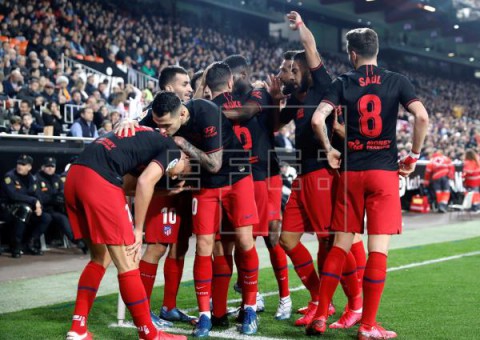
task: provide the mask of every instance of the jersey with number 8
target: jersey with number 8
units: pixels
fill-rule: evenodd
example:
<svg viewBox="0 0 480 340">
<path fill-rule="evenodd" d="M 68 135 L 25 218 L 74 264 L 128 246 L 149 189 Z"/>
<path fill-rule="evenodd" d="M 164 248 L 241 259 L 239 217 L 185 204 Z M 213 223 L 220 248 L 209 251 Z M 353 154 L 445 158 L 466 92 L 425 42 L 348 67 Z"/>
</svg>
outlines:
<svg viewBox="0 0 480 340">
<path fill-rule="evenodd" d="M 345 106 L 346 144 L 347 150 L 339 150 L 344 158 L 343 163 L 347 171 L 380 170 L 397 170 L 398 166 L 396 138 L 396 128 L 399 103 L 406 108 L 413 102 L 418 100 L 412 84 L 405 76 L 371 65 L 364 65 L 337 78 L 332 84 L 323 100 L 335 107 L 339 105 Z"/>
</svg>

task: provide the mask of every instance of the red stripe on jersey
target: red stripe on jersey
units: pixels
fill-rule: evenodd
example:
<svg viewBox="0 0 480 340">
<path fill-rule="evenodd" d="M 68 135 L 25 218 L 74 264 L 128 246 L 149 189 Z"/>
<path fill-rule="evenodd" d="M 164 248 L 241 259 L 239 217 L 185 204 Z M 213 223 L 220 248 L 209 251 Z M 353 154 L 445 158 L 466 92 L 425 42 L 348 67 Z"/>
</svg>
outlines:
<svg viewBox="0 0 480 340">
<path fill-rule="evenodd" d="M 405 106 L 407 109 L 409 105 L 414 102 L 419 101 L 421 101 L 417 98 L 410 100 Z"/>
<path fill-rule="evenodd" d="M 323 66 L 323 62 L 321 61 L 319 65 L 313 68 L 310 68 L 310 71 L 315 71 L 319 69 Z"/>
<path fill-rule="evenodd" d="M 163 165 L 157 160 L 152 160 L 152 162 L 156 163 L 162 170 L 163 174 L 165 174 L 165 170 Z"/>
<path fill-rule="evenodd" d="M 324 102 L 332 106 L 333 106 L 334 109 L 336 106 L 334 103 L 326 99 L 323 99 L 322 102 Z"/>
</svg>

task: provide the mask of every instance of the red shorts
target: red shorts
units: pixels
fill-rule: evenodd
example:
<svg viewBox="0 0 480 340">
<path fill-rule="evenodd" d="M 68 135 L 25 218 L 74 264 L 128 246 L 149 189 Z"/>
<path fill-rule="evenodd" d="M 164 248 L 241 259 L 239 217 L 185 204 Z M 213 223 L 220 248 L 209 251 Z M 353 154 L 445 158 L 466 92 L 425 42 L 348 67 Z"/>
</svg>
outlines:
<svg viewBox="0 0 480 340">
<path fill-rule="evenodd" d="M 388 234 L 401 234 L 402 226 L 401 206 L 399 194 L 399 178 L 398 171 L 372 170 L 366 171 L 348 171 L 342 173 L 338 182 L 337 200 L 336 201 L 332 226 L 332 230 L 353 233 L 364 233 L 364 217 L 366 212 L 367 220 L 368 235 Z"/>
<path fill-rule="evenodd" d="M 185 237 L 189 238 L 191 235 L 191 193 L 182 193 L 172 196 L 153 196 L 147 212 L 145 223 L 145 239 L 146 243 L 155 243 L 172 244 L 177 243 L 178 237 Z"/>
<path fill-rule="evenodd" d="M 73 165 L 67 174 L 65 186 L 65 199 L 67 212 L 75 239 L 90 239 L 93 244 L 122 245 L 128 245 L 133 244 L 135 239 L 133 229 L 133 222 L 123 189 L 110 183 L 93 170 L 87 167 L 79 165 Z"/>
<path fill-rule="evenodd" d="M 269 232 L 268 205 L 268 194 L 267 183 L 264 179 L 264 181 L 254 181 L 255 198 L 255 202 L 257 207 L 259 222 L 253 226 L 253 236 L 268 236 Z"/>
<path fill-rule="evenodd" d="M 270 176 L 272 177 L 267 177 L 266 182 L 267 182 L 268 198 L 268 222 L 282 219 L 281 218 L 281 214 L 282 194 L 283 183 L 281 175 Z"/>
<path fill-rule="evenodd" d="M 321 169 L 300 176 L 294 180 L 292 187 L 292 192 L 284 212 L 282 231 L 302 233 L 305 232 L 315 232 L 321 237 L 327 237 L 330 229 L 335 190 L 335 183 L 337 179 L 336 172 L 330 169 Z"/>
<path fill-rule="evenodd" d="M 258 215 L 254 195 L 254 188 L 252 176 L 250 175 L 240 180 L 232 185 L 219 188 L 203 188 L 198 191 L 193 193 L 192 205 L 193 225 L 193 233 L 199 235 L 205 235 L 214 234 L 218 231 L 221 224 L 222 206 L 225 211 L 234 228 L 242 227 L 252 225 L 259 223 Z"/>
</svg>

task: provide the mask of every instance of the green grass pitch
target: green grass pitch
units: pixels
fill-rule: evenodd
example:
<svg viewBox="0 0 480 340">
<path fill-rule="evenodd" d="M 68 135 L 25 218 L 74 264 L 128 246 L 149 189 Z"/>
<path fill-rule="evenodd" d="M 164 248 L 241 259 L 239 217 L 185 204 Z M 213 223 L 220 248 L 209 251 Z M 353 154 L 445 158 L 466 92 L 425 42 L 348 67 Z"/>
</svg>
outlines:
<svg viewBox="0 0 480 340">
<path fill-rule="evenodd" d="M 383 297 L 378 319 L 385 327 L 396 331 L 401 339 L 480 339 L 480 323 L 478 317 L 478 304 L 480 300 L 480 255 L 476 255 L 392 272 L 388 274 L 386 287 Z M 68 330 L 73 309 L 73 302 L 0 315 L 0 339 L 5 340 L 28 339 L 62 339 Z M 389 258 L 389 268 L 461 254 L 480 250 L 480 237 L 466 240 L 391 251 Z M 109 328 L 108 325 L 116 321 L 117 294 L 97 298 L 89 319 L 89 329 L 97 339 L 136 339 L 136 330 L 129 328 Z M 291 339 L 306 339 L 304 329 L 293 326 L 293 321 L 298 315 L 294 314 L 289 321 L 276 321 L 273 317 L 277 304 L 278 296 L 265 297 L 266 311 L 260 314 L 260 328 L 258 336 Z M 182 283 L 177 306 L 184 309 L 195 307 L 196 303 L 192 281 Z M 260 271 L 260 291 L 265 292 L 275 291 L 277 287 L 272 270 L 268 268 Z M 354 339 L 357 327 L 349 330 L 327 330 L 324 339 Z M 308 302 L 308 295 L 305 289 L 291 293 L 295 310 Z M 337 308 L 337 314 L 329 320 L 337 320 L 345 303 L 343 293 L 340 288 L 335 295 L 334 302 Z M 160 287 L 154 289 L 152 306 L 158 311 L 163 293 Z M 290 287 L 297 287 L 301 284 L 294 271 L 290 269 Z M 240 296 L 231 290 L 229 298 L 234 299 Z M 191 329 L 190 325 L 179 326 L 185 329 Z M 32 295 L 38 292 L 25 292 Z M 245 337 L 255 339 L 255 336 Z"/>
</svg>

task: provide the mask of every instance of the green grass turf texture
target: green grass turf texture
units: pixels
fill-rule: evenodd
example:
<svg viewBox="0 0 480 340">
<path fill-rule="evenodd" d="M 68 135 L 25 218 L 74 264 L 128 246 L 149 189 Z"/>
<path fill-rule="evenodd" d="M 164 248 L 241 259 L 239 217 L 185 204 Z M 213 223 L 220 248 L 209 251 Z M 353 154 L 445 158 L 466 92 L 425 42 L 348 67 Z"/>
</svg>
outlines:
<svg viewBox="0 0 480 340">
<path fill-rule="evenodd" d="M 453 260 L 389 273 L 379 313 L 378 319 L 386 328 L 394 330 L 399 334 L 399 339 L 480 339 L 480 323 L 478 317 L 478 304 L 480 300 L 480 255 Z M 68 330 L 73 309 L 73 302 L 0 315 L 0 340 L 29 339 L 62 339 Z M 388 267 L 393 267 L 480 250 L 480 237 L 466 240 L 390 251 Z M 110 328 L 106 326 L 116 321 L 117 294 L 97 298 L 89 318 L 89 329 L 97 339 L 136 339 L 135 329 Z M 278 321 L 272 318 L 277 306 L 278 296 L 265 297 L 266 311 L 260 314 L 260 329 L 257 335 L 289 339 L 299 339 L 306 338 L 303 328 L 294 327 L 293 323 L 298 314 L 294 314 L 290 320 Z M 178 307 L 183 308 L 191 308 L 197 305 L 192 281 L 182 283 L 178 299 Z M 276 281 L 270 267 L 260 271 L 260 288 L 262 292 L 277 290 Z M 327 330 L 324 339 L 351 339 L 356 338 L 357 327 L 347 330 Z M 294 310 L 307 304 L 309 296 L 306 289 L 292 293 Z M 340 287 L 333 298 L 338 312 L 329 321 L 338 319 L 346 301 Z M 154 289 L 152 306 L 158 312 L 163 294 L 162 286 Z M 298 287 L 301 283 L 292 268 L 290 274 L 290 287 Z M 240 297 L 231 288 L 228 299 Z M 175 325 L 182 328 L 191 329 L 188 325 Z M 28 292 L 32 294 L 41 294 L 41 292 Z M 233 276 L 231 286 L 237 277 Z"/>
</svg>

